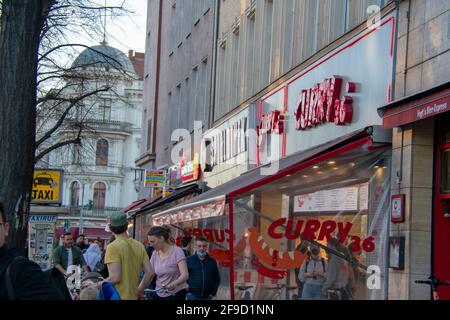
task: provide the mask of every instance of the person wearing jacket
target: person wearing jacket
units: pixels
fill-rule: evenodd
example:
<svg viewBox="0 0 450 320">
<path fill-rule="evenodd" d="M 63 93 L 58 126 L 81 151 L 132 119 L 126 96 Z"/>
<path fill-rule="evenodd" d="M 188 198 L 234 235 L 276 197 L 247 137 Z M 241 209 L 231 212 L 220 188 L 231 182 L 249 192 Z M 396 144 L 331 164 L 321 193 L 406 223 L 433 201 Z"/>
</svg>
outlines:
<svg viewBox="0 0 450 320">
<path fill-rule="evenodd" d="M 208 244 L 206 238 L 198 238 L 195 243 L 196 247 L 196 253 L 193 255 L 187 258 L 187 262 L 189 277 L 188 282 L 189 288 L 187 296 L 187 300 L 211 300 L 217 293 L 220 282 L 220 277 L 217 262 L 211 257 L 207 253 Z"/>
<path fill-rule="evenodd" d="M 301 298 L 306 300 L 307 299 L 318 299 L 322 298 L 322 288 L 324 281 L 325 283 L 327 269 L 326 262 L 320 255 L 320 248 L 316 247 L 312 247 L 310 251 L 310 256 L 302 265 L 300 269 L 299 276 L 299 280 L 303 285 L 302 295 Z"/>
<path fill-rule="evenodd" d="M 102 260 L 101 252 L 99 247 L 98 244 L 94 243 L 92 244 L 91 244 L 83 255 L 85 261 L 90 270 L 90 272 L 93 272 L 97 270 L 95 270 L 96 264 Z"/>
<path fill-rule="evenodd" d="M 64 300 L 64 297 L 50 281 L 50 280 L 44 273 L 37 264 L 19 255 L 15 250 L 7 248 L 5 243 L 9 230 L 9 226 L 6 220 L 6 215 L 0 202 L 0 300 Z"/>
<path fill-rule="evenodd" d="M 351 298 L 351 296 L 347 289 L 348 284 L 351 280 L 349 270 L 350 269 L 348 263 L 343 259 L 331 253 L 328 260 L 328 269 L 326 275 L 326 280 L 322 287 L 322 292 L 324 296 L 327 296 L 328 290 L 332 290 L 333 294 L 332 299 L 347 300 Z M 338 252 L 338 246 L 339 240 L 335 238 L 328 240 L 328 248 Z"/>
</svg>

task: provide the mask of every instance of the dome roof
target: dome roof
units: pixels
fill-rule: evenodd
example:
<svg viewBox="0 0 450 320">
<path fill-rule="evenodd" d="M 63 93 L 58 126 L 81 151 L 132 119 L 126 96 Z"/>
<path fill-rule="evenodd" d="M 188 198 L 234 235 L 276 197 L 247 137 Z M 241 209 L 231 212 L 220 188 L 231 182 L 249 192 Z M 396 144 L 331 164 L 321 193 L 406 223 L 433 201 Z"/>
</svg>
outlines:
<svg viewBox="0 0 450 320">
<path fill-rule="evenodd" d="M 134 67 L 131 62 L 125 54 L 119 50 L 110 46 L 103 44 L 95 46 L 86 49 L 76 58 L 72 65 L 72 68 L 85 67 L 89 67 L 110 68 L 122 70 L 128 72 L 135 73 Z"/>
</svg>

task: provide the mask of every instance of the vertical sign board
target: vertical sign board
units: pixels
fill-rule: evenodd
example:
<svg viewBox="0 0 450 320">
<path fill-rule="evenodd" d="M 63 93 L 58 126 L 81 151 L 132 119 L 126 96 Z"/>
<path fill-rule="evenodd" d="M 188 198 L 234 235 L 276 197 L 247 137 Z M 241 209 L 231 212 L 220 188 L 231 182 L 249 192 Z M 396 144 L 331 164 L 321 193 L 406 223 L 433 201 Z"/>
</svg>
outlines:
<svg viewBox="0 0 450 320">
<path fill-rule="evenodd" d="M 164 170 L 147 170 L 145 174 L 145 187 L 148 188 L 164 188 L 166 181 L 166 171 Z"/>
<path fill-rule="evenodd" d="M 55 234 L 55 228 L 57 219 L 56 215 L 42 215 L 32 214 L 29 219 L 29 233 L 28 237 L 29 255 L 29 259 L 38 264 L 42 270 L 46 270 L 50 268 L 51 264 L 51 258 L 53 247 L 53 241 Z"/>
<path fill-rule="evenodd" d="M 32 203 L 37 204 L 62 204 L 62 195 L 63 187 L 62 189 L 63 172 L 62 170 L 46 169 L 35 169 L 33 177 L 32 194 Z"/>
</svg>

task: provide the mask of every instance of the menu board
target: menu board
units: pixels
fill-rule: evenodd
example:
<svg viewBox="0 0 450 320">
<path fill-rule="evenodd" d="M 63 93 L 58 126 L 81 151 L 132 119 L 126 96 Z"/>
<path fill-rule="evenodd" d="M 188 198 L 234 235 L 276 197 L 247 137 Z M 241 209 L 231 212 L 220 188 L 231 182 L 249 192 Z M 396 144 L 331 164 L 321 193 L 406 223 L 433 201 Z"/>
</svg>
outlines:
<svg viewBox="0 0 450 320">
<path fill-rule="evenodd" d="M 358 208 L 360 200 L 359 194 L 360 190 L 360 186 L 349 187 L 336 189 L 319 191 L 314 193 L 301 195 L 294 197 L 294 212 L 313 212 L 336 211 L 358 211 Z"/>
</svg>

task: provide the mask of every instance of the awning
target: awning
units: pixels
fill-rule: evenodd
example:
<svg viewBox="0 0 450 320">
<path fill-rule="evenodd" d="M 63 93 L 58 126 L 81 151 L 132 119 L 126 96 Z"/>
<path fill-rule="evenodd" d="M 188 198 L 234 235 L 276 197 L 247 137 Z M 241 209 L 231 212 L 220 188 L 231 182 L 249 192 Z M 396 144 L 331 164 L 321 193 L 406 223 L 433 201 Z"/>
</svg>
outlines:
<svg viewBox="0 0 450 320">
<path fill-rule="evenodd" d="M 175 191 L 166 197 L 159 197 L 155 200 L 148 203 L 144 203 L 135 208 L 128 213 L 133 216 L 147 213 L 152 210 L 165 206 L 188 197 L 194 197 L 205 191 L 205 187 L 203 182 L 196 182 L 176 188 Z"/>
<path fill-rule="evenodd" d="M 268 179 L 268 175 L 262 175 L 261 169 L 271 165 L 266 165 L 247 172 L 238 177 L 196 197 L 182 205 L 171 208 L 160 213 L 153 218 L 153 223 L 158 225 L 175 223 L 174 221 L 183 222 L 191 216 L 191 220 L 201 219 L 203 217 L 208 217 L 205 211 L 213 209 L 213 213 L 209 216 L 220 216 L 225 214 L 225 204 L 227 196 L 240 190 L 244 190 L 260 183 L 264 183 Z M 371 136 L 374 128 L 370 127 L 365 129 L 361 130 L 307 150 L 296 153 L 280 160 L 278 173 L 274 176 L 269 177 L 276 180 L 276 176 L 282 176 L 286 170 L 295 169 L 295 166 L 315 157 L 322 155 L 339 148 L 344 148 L 348 145 L 350 150 L 353 143 L 368 143 L 372 141 Z"/>
<path fill-rule="evenodd" d="M 144 201 L 127 211 L 127 213 L 131 216 L 135 214 L 140 210 L 145 207 L 157 201 L 163 197 L 160 196 L 155 196 L 157 197 L 152 197 Z"/>
<path fill-rule="evenodd" d="M 126 213 L 127 212 L 136 207 L 140 204 L 141 204 L 147 200 L 145 199 L 142 199 L 135 201 L 130 204 L 121 210 L 121 211 Z"/>
<path fill-rule="evenodd" d="M 450 111 L 450 81 L 439 86 L 433 88 L 393 102 L 378 109 L 379 112 L 383 119 L 383 128 L 393 128 L 398 127 L 421 120 L 432 117 L 445 112 Z"/>
<path fill-rule="evenodd" d="M 87 227 L 83 228 L 83 233 L 89 241 L 90 240 L 94 240 L 99 238 L 102 239 L 106 240 L 111 238 L 112 233 L 108 233 L 104 228 L 94 228 Z"/>
<path fill-rule="evenodd" d="M 58 239 L 63 235 L 64 235 L 65 232 L 63 227 L 60 227 L 55 229 L 55 238 Z M 71 227 L 68 232 L 70 232 L 72 235 L 74 239 L 78 237 L 79 232 L 79 228 L 77 227 Z"/>
</svg>

